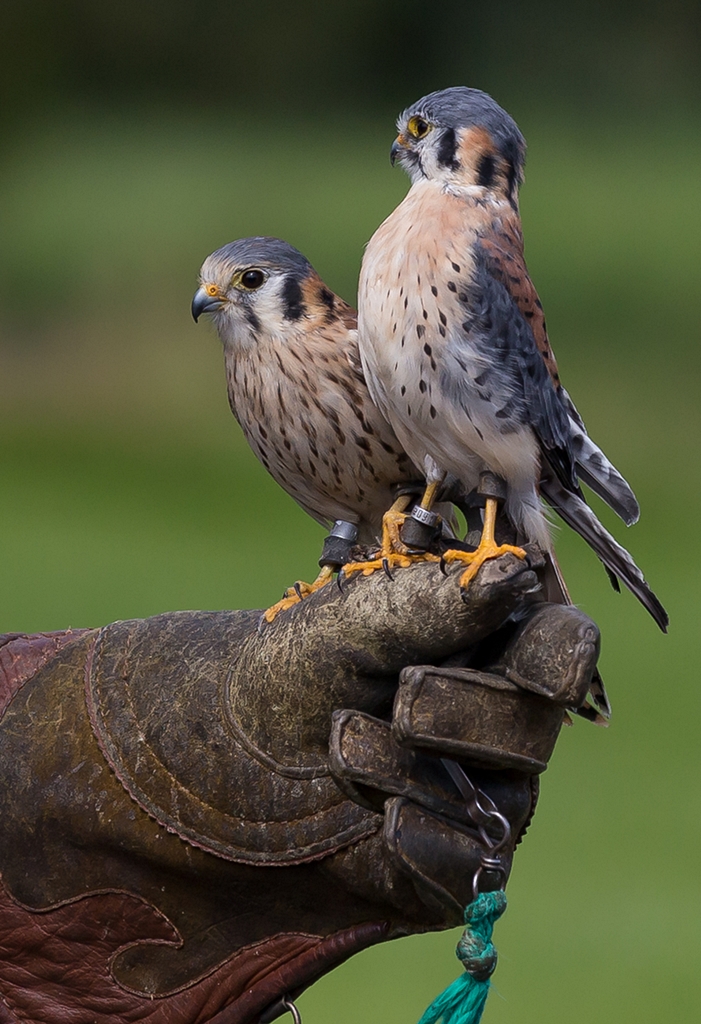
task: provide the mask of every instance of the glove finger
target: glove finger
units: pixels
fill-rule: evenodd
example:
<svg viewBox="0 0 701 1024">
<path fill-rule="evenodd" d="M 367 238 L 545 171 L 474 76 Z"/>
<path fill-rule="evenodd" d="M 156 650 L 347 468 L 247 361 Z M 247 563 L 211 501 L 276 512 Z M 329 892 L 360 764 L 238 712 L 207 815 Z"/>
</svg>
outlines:
<svg viewBox="0 0 701 1024">
<path fill-rule="evenodd" d="M 388 722 L 346 709 L 334 714 L 329 746 L 329 765 L 338 784 L 356 803 L 382 813 L 387 796 L 402 796 L 426 808 L 463 824 L 477 827 L 488 822 L 474 820 L 465 801 L 447 772 L 441 758 L 406 747 L 398 746 Z M 522 772 L 510 771 L 483 771 L 465 764 L 465 769 L 474 784 L 486 790 L 501 812 L 509 819 L 514 835 L 518 835 L 531 814 L 534 792 L 530 777 Z"/>
<path fill-rule="evenodd" d="M 490 664 L 489 671 L 503 676 L 520 687 L 574 710 L 582 705 L 591 687 L 600 650 L 600 635 L 597 625 L 575 606 L 545 603 L 538 606 L 527 619 L 521 622 L 496 662 Z"/>
</svg>

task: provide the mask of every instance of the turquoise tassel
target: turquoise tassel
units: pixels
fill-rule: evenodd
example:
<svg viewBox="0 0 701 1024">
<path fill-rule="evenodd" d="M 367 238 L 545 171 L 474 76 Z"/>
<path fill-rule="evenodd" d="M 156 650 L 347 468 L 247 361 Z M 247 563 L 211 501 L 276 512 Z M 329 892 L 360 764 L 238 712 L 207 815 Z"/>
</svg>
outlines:
<svg viewBox="0 0 701 1024">
<path fill-rule="evenodd" d="M 464 919 L 466 927 L 457 945 L 456 954 L 465 967 L 465 973 L 436 998 L 423 1015 L 418 1024 L 477 1024 L 481 1019 L 490 987 L 490 977 L 496 967 L 497 955 L 491 940 L 494 923 L 503 913 L 506 907 L 506 898 L 503 891 L 480 893 L 465 910 Z"/>
</svg>

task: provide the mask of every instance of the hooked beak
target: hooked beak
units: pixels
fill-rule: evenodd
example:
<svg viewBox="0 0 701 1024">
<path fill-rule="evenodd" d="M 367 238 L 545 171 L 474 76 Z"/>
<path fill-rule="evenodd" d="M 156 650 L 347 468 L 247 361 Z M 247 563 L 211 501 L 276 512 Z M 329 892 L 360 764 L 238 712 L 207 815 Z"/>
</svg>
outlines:
<svg viewBox="0 0 701 1024">
<path fill-rule="evenodd" d="M 218 297 L 208 294 L 204 287 L 200 287 L 197 291 L 192 301 L 191 310 L 193 318 L 197 323 L 199 317 L 204 313 L 209 313 L 214 312 L 219 309 L 224 305 L 224 300 Z"/>
<path fill-rule="evenodd" d="M 394 166 L 396 161 L 400 154 L 402 149 L 402 146 L 398 137 L 393 143 L 390 150 L 390 161 L 392 166 Z"/>
</svg>

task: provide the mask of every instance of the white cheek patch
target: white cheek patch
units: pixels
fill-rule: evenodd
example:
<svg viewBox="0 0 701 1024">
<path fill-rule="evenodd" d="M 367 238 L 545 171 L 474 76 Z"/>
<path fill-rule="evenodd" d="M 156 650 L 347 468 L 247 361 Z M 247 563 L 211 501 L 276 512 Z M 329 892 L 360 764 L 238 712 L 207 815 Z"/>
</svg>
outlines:
<svg viewBox="0 0 701 1024">
<path fill-rule="evenodd" d="M 281 275 L 271 275 L 259 289 L 248 293 L 232 291 L 236 292 L 216 315 L 216 324 L 223 342 L 228 349 L 244 351 L 258 344 L 260 336 L 284 338 L 285 333 L 292 323 L 283 316 L 284 306 L 281 295 L 284 279 Z"/>
<path fill-rule="evenodd" d="M 439 162 L 438 157 L 438 144 L 439 140 L 435 133 L 431 133 L 424 142 L 421 152 L 421 162 L 425 176 L 431 180 L 443 184 L 449 184 L 455 177 L 455 171 L 448 166 Z"/>
<path fill-rule="evenodd" d="M 281 292 L 284 284 L 284 277 L 271 275 L 262 287 L 251 295 L 249 300 L 251 308 L 260 322 L 262 330 L 270 334 L 277 334 L 282 326 L 289 323 L 283 316 L 284 305 Z"/>
</svg>

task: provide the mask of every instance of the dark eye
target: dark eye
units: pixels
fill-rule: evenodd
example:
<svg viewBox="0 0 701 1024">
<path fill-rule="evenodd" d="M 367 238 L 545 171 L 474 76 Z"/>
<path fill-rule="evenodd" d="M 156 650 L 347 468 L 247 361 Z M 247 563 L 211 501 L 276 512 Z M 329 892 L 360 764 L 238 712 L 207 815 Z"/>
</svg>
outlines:
<svg viewBox="0 0 701 1024">
<path fill-rule="evenodd" d="M 263 271 L 256 269 L 251 269 L 244 272 L 241 277 L 241 283 L 243 287 L 249 290 L 254 290 L 260 288 L 266 280 L 266 276 Z"/>
<path fill-rule="evenodd" d="M 415 116 L 410 119 L 407 127 L 411 135 L 416 139 L 420 139 L 427 135 L 430 129 L 430 125 L 422 117 Z"/>
</svg>

